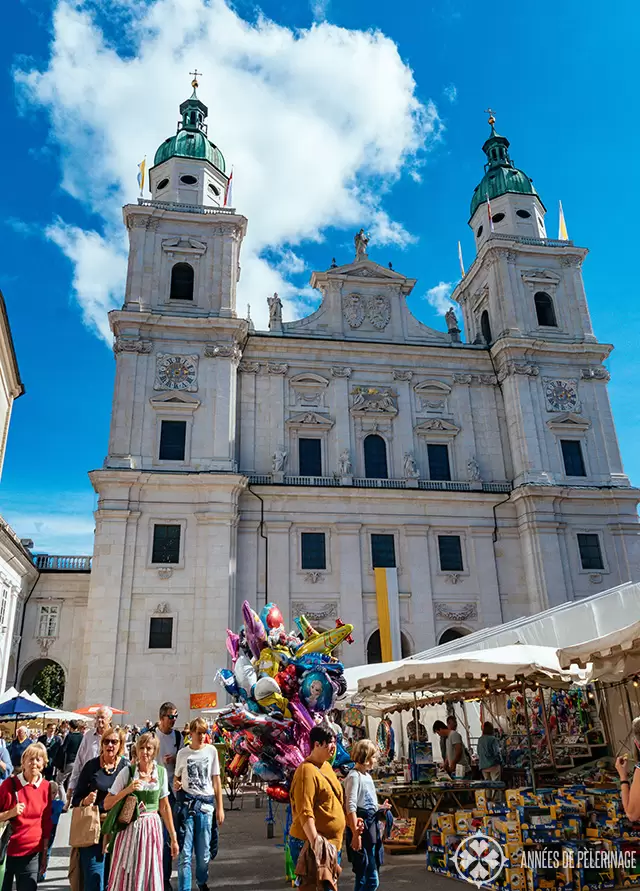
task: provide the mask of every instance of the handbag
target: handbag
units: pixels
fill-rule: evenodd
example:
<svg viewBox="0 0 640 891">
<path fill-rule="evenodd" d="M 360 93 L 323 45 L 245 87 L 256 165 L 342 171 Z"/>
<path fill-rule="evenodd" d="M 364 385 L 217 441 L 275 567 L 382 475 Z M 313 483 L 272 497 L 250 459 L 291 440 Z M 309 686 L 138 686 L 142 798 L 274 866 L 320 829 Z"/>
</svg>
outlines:
<svg viewBox="0 0 640 891">
<path fill-rule="evenodd" d="M 135 813 L 137 816 L 138 798 L 132 794 L 126 797 L 118 815 L 118 822 L 122 824 L 127 825 L 131 823 Z"/>
<path fill-rule="evenodd" d="M 71 817 L 71 823 L 69 839 L 69 845 L 73 848 L 81 848 L 90 847 L 97 844 L 100 839 L 101 825 L 99 808 L 96 805 L 80 806 L 72 808 Z"/>
</svg>

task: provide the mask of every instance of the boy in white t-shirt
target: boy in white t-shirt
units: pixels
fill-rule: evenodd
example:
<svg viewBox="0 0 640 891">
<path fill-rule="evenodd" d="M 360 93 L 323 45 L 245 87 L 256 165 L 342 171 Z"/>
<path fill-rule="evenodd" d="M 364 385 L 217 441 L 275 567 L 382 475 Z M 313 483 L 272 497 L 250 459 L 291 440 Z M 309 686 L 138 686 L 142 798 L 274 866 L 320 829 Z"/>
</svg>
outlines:
<svg viewBox="0 0 640 891">
<path fill-rule="evenodd" d="M 176 758 L 174 787 L 179 796 L 176 813 L 181 851 L 179 860 L 178 877 L 178 891 L 191 891 L 191 860 L 194 852 L 196 860 L 196 878 L 199 891 L 208 891 L 207 881 L 210 856 L 210 845 L 215 805 L 215 817 L 219 827 L 225 820 L 218 753 L 215 747 L 203 742 L 208 728 L 203 718 L 197 718 L 190 723 L 191 745 L 179 751 Z"/>
</svg>

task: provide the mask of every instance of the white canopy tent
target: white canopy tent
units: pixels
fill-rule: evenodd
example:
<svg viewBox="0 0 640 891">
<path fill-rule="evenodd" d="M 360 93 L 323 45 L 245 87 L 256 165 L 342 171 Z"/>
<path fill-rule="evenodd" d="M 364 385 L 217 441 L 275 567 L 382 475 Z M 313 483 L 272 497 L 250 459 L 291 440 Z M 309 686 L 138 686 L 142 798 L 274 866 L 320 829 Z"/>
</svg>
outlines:
<svg viewBox="0 0 640 891">
<path fill-rule="evenodd" d="M 575 682 L 587 682 L 589 672 L 575 669 L 566 670 L 561 667 L 558 650 L 552 647 L 515 644 L 488 650 L 470 651 L 446 655 L 440 658 L 428 660 L 407 659 L 393 665 L 376 674 L 361 678 L 358 682 L 358 690 L 365 700 L 369 696 L 376 698 L 382 695 L 417 693 L 420 697 L 424 694 L 447 691 L 477 690 L 486 677 L 491 681 L 509 683 L 521 678 L 551 686 L 566 686 Z"/>
<path fill-rule="evenodd" d="M 594 679 L 606 682 L 616 682 L 640 673 L 640 621 L 636 621 L 595 639 L 587 640 L 574 646 L 566 647 L 560 651 L 559 655 L 562 666 L 573 663 L 585 666 L 590 664 Z"/>
<path fill-rule="evenodd" d="M 568 648 L 612 634 L 635 622 L 640 622 L 640 583 L 629 582 L 588 597 L 565 603 L 545 611 L 472 633 L 445 644 L 420 652 L 409 659 L 423 661 L 454 653 L 489 649 L 518 643 L 559 648 Z"/>
</svg>

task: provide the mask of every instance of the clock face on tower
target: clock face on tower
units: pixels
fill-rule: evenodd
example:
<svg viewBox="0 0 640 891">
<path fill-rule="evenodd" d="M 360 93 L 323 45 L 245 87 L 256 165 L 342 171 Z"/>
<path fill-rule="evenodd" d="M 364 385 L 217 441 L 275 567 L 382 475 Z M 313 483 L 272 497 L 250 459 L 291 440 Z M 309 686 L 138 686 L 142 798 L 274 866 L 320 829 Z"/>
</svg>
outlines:
<svg viewBox="0 0 640 891">
<path fill-rule="evenodd" d="M 573 380 L 551 380 L 549 379 L 544 381 L 544 389 L 547 406 L 547 410 L 552 411 L 579 411 L 579 407 L 577 387 L 577 381 Z"/>
<path fill-rule="evenodd" d="M 197 391 L 197 375 L 198 355 L 190 355 L 161 354 L 157 354 L 156 375 L 154 390 L 170 390 Z"/>
</svg>

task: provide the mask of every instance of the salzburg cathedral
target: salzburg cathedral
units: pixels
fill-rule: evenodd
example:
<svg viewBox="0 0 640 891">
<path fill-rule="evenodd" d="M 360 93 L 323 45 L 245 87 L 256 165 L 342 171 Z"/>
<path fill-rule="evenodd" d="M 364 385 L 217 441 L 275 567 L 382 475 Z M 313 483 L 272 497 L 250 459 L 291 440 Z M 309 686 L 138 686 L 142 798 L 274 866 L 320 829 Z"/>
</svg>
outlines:
<svg viewBox="0 0 640 891">
<path fill-rule="evenodd" d="M 321 302 L 314 313 L 296 321 L 284 321 L 279 295 L 269 296 L 269 330 L 258 330 L 235 306 L 244 235 L 252 222 L 229 204 L 229 165 L 207 133 L 207 107 L 194 91 L 180 107 L 179 129 L 159 146 L 147 178 L 151 197 L 123 207 L 123 219 L 130 243 L 123 307 L 110 313 L 116 374 L 109 440 L 103 465 L 89 473 L 96 497 L 94 558 L 37 558 L 40 577 L 27 604 L 19 648 L 2 669 L 24 686 L 35 666 L 54 660 L 65 672 L 65 704 L 109 702 L 140 722 L 156 715 L 158 703 L 169 698 L 186 715 L 191 692 L 219 691 L 215 673 L 227 662 L 226 629 L 240 626 L 244 599 L 257 610 L 276 600 L 289 626 L 302 613 L 322 631 L 342 620 L 358 629 L 355 642 L 339 651 L 346 666 L 417 653 L 460 636 L 640 578 L 638 493 L 624 474 L 607 388 L 610 345 L 599 343 L 591 325 L 581 268 L 588 249 L 547 237 L 543 199 L 511 158 L 509 140 L 496 132 L 493 116 L 478 162 L 479 185 L 469 182 L 470 216 L 477 256 L 455 289 L 442 331 L 425 326 L 410 313 L 406 301 L 417 283 L 409 274 L 380 264 L 365 230 L 354 233 L 353 251 L 310 276 Z M 377 568 L 384 568 L 388 613 L 393 619 L 391 652 L 381 646 Z"/>
</svg>

